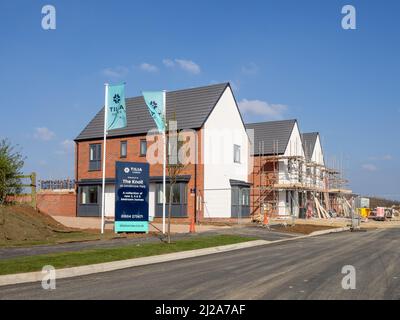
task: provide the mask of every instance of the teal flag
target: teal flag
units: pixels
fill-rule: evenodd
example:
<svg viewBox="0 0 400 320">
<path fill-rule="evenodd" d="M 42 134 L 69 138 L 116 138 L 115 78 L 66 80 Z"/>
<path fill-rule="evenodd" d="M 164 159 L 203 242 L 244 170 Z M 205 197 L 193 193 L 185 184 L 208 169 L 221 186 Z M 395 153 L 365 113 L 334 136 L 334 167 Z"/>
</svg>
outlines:
<svg viewBox="0 0 400 320">
<path fill-rule="evenodd" d="M 107 126 L 107 130 L 119 129 L 127 126 L 126 110 L 125 101 L 124 84 L 119 85 L 108 85 L 108 95 L 107 100 L 108 98 Z"/>
<path fill-rule="evenodd" d="M 143 92 L 143 96 L 150 113 L 150 114 L 155 122 L 157 127 L 160 132 L 164 132 L 165 130 L 164 107 L 165 109 L 164 102 L 164 92 L 160 91 L 155 91 L 157 92 Z"/>
</svg>

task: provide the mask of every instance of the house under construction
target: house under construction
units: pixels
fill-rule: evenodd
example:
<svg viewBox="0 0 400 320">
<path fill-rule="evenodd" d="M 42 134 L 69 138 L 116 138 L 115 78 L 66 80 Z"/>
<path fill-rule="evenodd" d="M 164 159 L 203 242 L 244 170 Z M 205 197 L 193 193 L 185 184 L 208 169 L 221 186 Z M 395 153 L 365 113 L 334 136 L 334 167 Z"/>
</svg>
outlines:
<svg viewBox="0 0 400 320">
<path fill-rule="evenodd" d="M 253 220 L 261 220 L 265 214 L 271 217 L 298 217 L 303 218 L 310 217 L 329 218 L 335 213 L 339 215 L 347 215 L 350 205 L 346 197 L 351 191 L 343 189 L 345 181 L 341 178 L 340 171 L 327 168 L 326 166 L 319 133 L 315 132 L 301 134 L 299 128 L 297 120 L 285 120 L 246 124 L 246 130 L 253 130 L 253 149 L 251 153 L 253 165 L 253 169 L 249 178 L 253 186 L 251 193 L 251 213 Z"/>
</svg>

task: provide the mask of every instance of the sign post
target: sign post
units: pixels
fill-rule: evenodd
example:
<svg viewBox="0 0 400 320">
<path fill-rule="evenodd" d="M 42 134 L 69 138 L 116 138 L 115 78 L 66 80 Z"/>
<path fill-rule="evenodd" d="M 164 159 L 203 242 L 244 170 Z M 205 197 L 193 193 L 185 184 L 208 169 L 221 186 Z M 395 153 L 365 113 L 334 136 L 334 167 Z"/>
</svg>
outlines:
<svg viewBox="0 0 400 320">
<path fill-rule="evenodd" d="M 163 94 L 163 106 L 164 104 L 163 113 L 164 124 L 163 137 L 163 197 L 162 218 L 162 231 L 164 235 L 166 231 L 166 178 L 166 146 L 167 142 L 166 137 L 166 130 L 165 126 L 166 116 L 166 92 L 164 89 Z"/>
<path fill-rule="evenodd" d="M 148 107 L 150 114 L 155 122 L 158 129 L 162 134 L 163 140 L 163 190 L 162 223 L 162 231 L 165 235 L 165 230 L 166 192 L 166 139 L 166 90 L 162 91 L 155 91 L 153 92 L 149 91 L 143 92 L 143 96 L 146 104 Z"/>
<path fill-rule="evenodd" d="M 109 130 L 119 129 L 126 127 L 127 123 L 125 103 L 125 97 L 124 84 L 118 85 L 110 85 L 106 83 L 105 86 L 105 94 L 104 117 L 104 127 L 103 146 L 102 169 L 102 193 L 101 218 L 101 233 L 104 234 L 105 224 L 105 194 L 106 162 L 106 150 L 107 134 Z"/>
<path fill-rule="evenodd" d="M 148 232 L 149 226 L 149 207 L 148 203 L 149 197 L 149 163 L 125 162 L 116 162 L 116 174 L 115 197 L 115 232 Z"/>
<path fill-rule="evenodd" d="M 105 97 L 104 118 L 104 130 L 103 145 L 102 178 L 102 196 L 101 217 L 101 234 L 104 234 L 105 224 L 105 180 L 106 158 L 106 145 L 107 129 L 108 101 L 108 96 L 109 84 L 105 83 Z"/>
</svg>

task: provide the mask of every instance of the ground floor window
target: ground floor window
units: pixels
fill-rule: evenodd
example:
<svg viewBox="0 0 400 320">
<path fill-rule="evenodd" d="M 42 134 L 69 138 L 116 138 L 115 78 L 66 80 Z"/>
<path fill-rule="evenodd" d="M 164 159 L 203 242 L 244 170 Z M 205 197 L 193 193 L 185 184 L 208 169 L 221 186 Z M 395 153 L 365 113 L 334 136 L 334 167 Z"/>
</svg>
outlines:
<svg viewBox="0 0 400 320">
<path fill-rule="evenodd" d="M 99 217 L 101 213 L 101 185 L 79 185 L 78 188 L 77 214 L 77 216 L 94 217 Z"/>
<path fill-rule="evenodd" d="M 188 191 L 186 182 L 179 182 L 172 185 L 172 192 L 173 190 L 171 208 L 172 212 L 171 213 L 173 217 L 187 217 L 187 195 Z M 157 183 L 156 188 L 156 210 L 155 217 L 162 217 L 163 190 L 163 183 Z M 171 189 L 171 186 L 168 182 L 166 185 L 166 205 L 169 206 L 169 201 Z M 168 206 L 166 209 L 168 215 Z"/>
<path fill-rule="evenodd" d="M 173 195 L 172 193 L 172 204 L 186 204 L 187 202 L 187 184 L 185 183 L 177 183 L 172 186 Z M 162 204 L 163 200 L 163 185 L 161 184 L 157 184 L 157 202 L 158 204 Z M 166 202 L 168 205 L 170 198 L 171 186 L 168 182 L 166 185 Z"/>
<path fill-rule="evenodd" d="M 87 204 L 97 204 L 98 202 L 98 186 L 84 186 L 80 187 L 80 204 L 84 205 Z"/>
</svg>

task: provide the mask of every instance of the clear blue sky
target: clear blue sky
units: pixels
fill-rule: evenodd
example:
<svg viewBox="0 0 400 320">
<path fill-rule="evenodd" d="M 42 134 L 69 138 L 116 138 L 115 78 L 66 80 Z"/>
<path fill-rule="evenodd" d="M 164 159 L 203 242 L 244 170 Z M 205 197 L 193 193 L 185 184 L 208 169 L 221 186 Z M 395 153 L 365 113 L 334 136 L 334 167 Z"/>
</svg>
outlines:
<svg viewBox="0 0 400 320">
<path fill-rule="evenodd" d="M 73 154 L 71 142 L 98 111 L 103 101 L 104 82 L 127 81 L 127 96 L 138 96 L 142 90 L 177 89 L 227 81 L 232 83 L 237 100 L 242 104 L 246 121 L 298 118 L 301 131 L 317 131 L 321 133 L 327 159 L 343 159 L 346 175 L 351 181 L 350 187 L 356 192 L 400 199 L 400 81 L 400 1 L 394 1 L 128 1 L 27 1 L 2 1 L 0 5 L 0 92 L 1 110 L 0 137 L 7 137 L 14 143 L 18 144 L 27 158 L 25 172 L 37 171 L 40 178 L 73 177 Z M 357 11 L 357 30 L 341 29 L 341 7 L 346 4 L 353 4 Z M 56 7 L 57 29 L 46 31 L 41 28 L 42 6 L 50 3 Z"/>
</svg>

